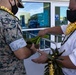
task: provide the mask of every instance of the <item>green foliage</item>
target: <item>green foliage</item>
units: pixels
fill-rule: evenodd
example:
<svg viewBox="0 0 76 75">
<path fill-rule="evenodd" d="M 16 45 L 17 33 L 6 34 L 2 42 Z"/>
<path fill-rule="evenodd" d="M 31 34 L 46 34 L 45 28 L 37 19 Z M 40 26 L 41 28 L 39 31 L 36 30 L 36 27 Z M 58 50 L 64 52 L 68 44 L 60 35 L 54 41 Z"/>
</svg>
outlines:
<svg viewBox="0 0 76 75">
<path fill-rule="evenodd" d="M 37 44 L 41 43 L 40 42 L 41 37 L 37 36 L 36 37 L 28 39 L 26 39 L 27 44 L 33 44 L 31 43 Z M 48 38 L 48 35 L 46 35 L 42 38 Z"/>
<path fill-rule="evenodd" d="M 27 39 L 26 36 L 27 35 L 23 35 L 24 40 L 27 42 L 27 46 L 29 49 L 32 45 L 33 42 L 35 44 L 35 48 L 39 49 L 37 48 L 39 48 L 40 41 L 42 37 L 37 36 L 32 38 Z M 42 38 L 48 38 L 50 36 L 46 35 Z"/>
<path fill-rule="evenodd" d="M 54 72 L 50 74 L 53 75 L 64 75 L 63 71 L 62 70 L 61 65 L 56 61 L 58 60 L 62 60 L 64 59 L 59 59 L 59 56 L 61 56 L 65 50 L 62 52 L 60 54 L 57 48 L 55 50 L 51 48 L 52 52 L 52 54 L 49 53 L 48 56 L 48 61 L 46 66 L 45 64 L 45 68 L 44 75 L 50 75 L 49 71 L 50 73 L 50 68 L 49 68 L 52 63 L 53 67 L 52 68 Z M 48 62 L 52 61 L 51 62 L 51 63 Z"/>
<path fill-rule="evenodd" d="M 31 43 L 38 44 L 39 44 L 41 38 L 38 36 L 36 36 L 36 37 L 25 40 L 27 41 L 27 44 L 33 44 Z"/>
</svg>

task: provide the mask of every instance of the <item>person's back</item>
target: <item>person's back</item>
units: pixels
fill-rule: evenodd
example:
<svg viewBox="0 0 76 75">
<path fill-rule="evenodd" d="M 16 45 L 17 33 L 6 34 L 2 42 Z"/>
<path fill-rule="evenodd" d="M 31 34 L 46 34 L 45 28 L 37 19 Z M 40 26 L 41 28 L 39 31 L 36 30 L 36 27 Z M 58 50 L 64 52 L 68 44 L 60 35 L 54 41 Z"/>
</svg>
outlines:
<svg viewBox="0 0 76 75">
<path fill-rule="evenodd" d="M 25 59 L 29 57 L 33 54 L 35 53 L 35 51 L 31 49 L 29 49 L 33 46 L 34 48 L 34 44 L 32 44 L 30 48 L 28 47 L 26 42 L 24 38 L 23 37 L 21 30 L 20 24 L 21 24 L 19 20 L 15 15 L 18 11 L 18 8 L 24 8 L 24 6 L 22 4 L 21 0 L 0 0 L 0 75 L 26 75 L 25 67 L 24 66 L 23 59 Z"/>
<path fill-rule="evenodd" d="M 11 14 L 8 13 L 8 12 L 1 9 L 0 12 L 0 74 L 3 75 L 13 75 L 13 74 L 17 75 L 21 75 L 22 73 L 25 74 L 25 69 L 24 68 L 23 61 L 19 59 L 15 56 L 13 52 L 10 48 L 8 44 L 12 41 L 15 41 L 15 37 L 16 39 L 18 37 L 19 39 L 19 36 L 22 36 L 20 35 L 16 35 L 21 32 L 18 32 L 19 27 L 18 26 L 19 22 L 17 21 L 19 21 L 16 17 Z M 16 30 L 17 31 L 14 31 L 14 27 Z M 13 32 L 14 33 L 11 33 L 11 29 Z M 11 37 L 8 36 L 12 35 L 11 36 Z"/>
</svg>

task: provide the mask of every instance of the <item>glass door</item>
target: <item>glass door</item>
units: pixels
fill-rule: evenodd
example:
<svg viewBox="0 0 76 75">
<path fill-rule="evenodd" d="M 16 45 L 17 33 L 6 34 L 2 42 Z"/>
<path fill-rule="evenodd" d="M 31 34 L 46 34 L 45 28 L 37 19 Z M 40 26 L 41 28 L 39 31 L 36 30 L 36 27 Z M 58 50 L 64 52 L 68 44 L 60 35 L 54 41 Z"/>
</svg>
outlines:
<svg viewBox="0 0 76 75">
<path fill-rule="evenodd" d="M 68 8 L 69 2 L 52 2 L 51 5 L 51 18 L 52 16 L 51 21 L 51 27 L 56 26 L 67 25 L 68 23 L 67 16 L 67 12 L 66 11 Z M 63 35 L 51 35 L 51 40 L 56 42 L 58 48 L 61 46 L 62 36 Z M 53 44 L 51 44 L 51 47 L 53 47 Z"/>
<path fill-rule="evenodd" d="M 27 39 L 27 38 L 31 38 L 37 36 L 37 35 L 39 31 L 40 30 L 44 29 L 48 27 L 50 27 L 50 21 L 51 23 L 50 18 L 50 10 L 51 4 L 49 0 L 49 2 L 41 1 L 43 2 L 39 1 L 23 1 L 24 8 L 23 9 L 19 9 L 18 13 L 15 15 L 19 18 L 21 25 L 24 37 Z M 40 41 L 40 47 L 41 49 L 46 48 L 48 47 L 45 47 L 45 44 L 47 44 L 49 48 L 50 44 L 50 42 L 44 41 L 42 38 Z M 51 39 L 50 38 L 49 34 L 47 39 Z"/>
</svg>

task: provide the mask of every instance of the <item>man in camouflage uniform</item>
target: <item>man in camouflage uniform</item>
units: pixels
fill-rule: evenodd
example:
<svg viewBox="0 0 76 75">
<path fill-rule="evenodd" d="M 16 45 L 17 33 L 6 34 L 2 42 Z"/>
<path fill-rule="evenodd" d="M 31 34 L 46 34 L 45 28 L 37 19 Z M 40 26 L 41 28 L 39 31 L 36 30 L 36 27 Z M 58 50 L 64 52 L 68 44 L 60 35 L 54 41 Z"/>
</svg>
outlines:
<svg viewBox="0 0 76 75">
<path fill-rule="evenodd" d="M 23 6 L 20 0 L 0 0 L 0 75 L 26 75 L 24 66 L 23 62 L 23 58 L 24 59 L 28 58 L 31 54 L 31 50 L 25 46 L 27 45 L 25 40 L 23 38 L 19 25 L 20 25 L 19 20 L 15 15 L 17 13 L 18 9 L 18 7 L 23 8 Z"/>
</svg>

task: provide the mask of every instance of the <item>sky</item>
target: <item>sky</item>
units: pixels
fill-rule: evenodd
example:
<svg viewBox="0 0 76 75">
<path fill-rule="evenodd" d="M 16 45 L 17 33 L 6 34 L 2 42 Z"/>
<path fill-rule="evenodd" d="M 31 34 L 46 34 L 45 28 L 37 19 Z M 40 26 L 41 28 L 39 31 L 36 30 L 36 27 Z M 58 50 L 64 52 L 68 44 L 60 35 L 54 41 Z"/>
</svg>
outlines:
<svg viewBox="0 0 76 75">
<path fill-rule="evenodd" d="M 43 11 L 43 3 L 37 3 L 39 2 L 35 3 L 37 2 L 32 3 L 31 1 L 31 3 L 29 2 L 27 3 L 25 3 L 24 6 L 26 8 L 20 9 L 19 8 L 20 13 L 22 10 L 22 12 L 26 12 L 29 13 L 30 11 L 30 15 L 32 15 L 38 13 L 42 13 Z"/>
<path fill-rule="evenodd" d="M 62 17 L 66 17 L 67 13 L 67 11 L 65 11 L 69 8 L 67 7 L 61 7 L 60 10 L 60 16 Z"/>
<path fill-rule="evenodd" d="M 25 8 L 21 9 L 18 10 L 21 12 L 25 12 L 30 13 L 31 17 L 33 14 L 42 13 L 43 11 L 43 2 L 26 2 L 24 3 L 23 3 Z M 62 17 L 66 17 L 66 13 L 67 7 L 63 6 L 65 7 L 61 6 L 63 7 L 60 7 L 60 16 Z"/>
</svg>

